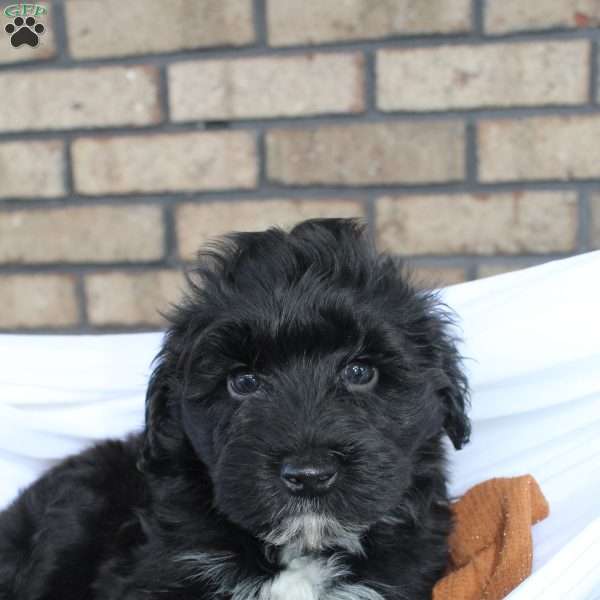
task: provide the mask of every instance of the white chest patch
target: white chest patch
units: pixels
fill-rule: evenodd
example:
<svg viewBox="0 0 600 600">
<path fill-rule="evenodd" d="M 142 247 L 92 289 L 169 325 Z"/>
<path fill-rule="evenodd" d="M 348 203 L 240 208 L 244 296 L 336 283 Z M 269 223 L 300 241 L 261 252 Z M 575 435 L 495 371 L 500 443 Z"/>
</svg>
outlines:
<svg viewBox="0 0 600 600">
<path fill-rule="evenodd" d="M 270 581 L 263 584 L 260 591 L 259 600 L 384 600 L 379 593 L 364 585 L 343 583 L 343 579 L 349 574 L 349 569 L 334 557 L 326 559 L 309 556 L 301 556 L 290 561 L 286 568 Z"/>
<path fill-rule="evenodd" d="M 230 561 L 234 557 L 227 553 L 212 555 L 198 553 L 179 558 L 189 562 L 199 569 L 189 580 L 202 579 L 215 585 L 220 594 L 230 595 L 232 600 L 385 600 L 379 593 L 366 585 L 343 582 L 350 573 L 349 568 L 334 556 L 327 559 L 310 555 L 299 556 L 290 560 L 284 569 L 273 578 L 265 580 L 250 579 L 242 580 L 237 579 L 235 568 Z"/>
<path fill-rule="evenodd" d="M 335 575 L 322 560 L 309 557 L 300 557 L 292 560 L 283 571 L 272 580 L 264 585 L 264 595 L 261 589 L 261 600 L 299 600 L 317 600 L 322 597 L 322 593 L 333 581 L 331 576 Z"/>
</svg>

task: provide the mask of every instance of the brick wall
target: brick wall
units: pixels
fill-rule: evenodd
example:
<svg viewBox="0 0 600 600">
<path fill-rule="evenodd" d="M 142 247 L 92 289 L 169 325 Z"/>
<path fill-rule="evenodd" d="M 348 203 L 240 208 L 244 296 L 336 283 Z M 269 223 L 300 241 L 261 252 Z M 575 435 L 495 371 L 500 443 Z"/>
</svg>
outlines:
<svg viewBox="0 0 600 600">
<path fill-rule="evenodd" d="M 308 216 L 360 216 L 366 219 L 381 248 L 410 257 L 423 280 L 447 283 L 488 275 L 600 247 L 600 123 L 598 66 L 600 5 L 596 0 L 138 0 L 60 0 L 43 3 L 49 14 L 38 18 L 46 27 L 39 48 L 13 48 L 3 27 L 13 19 L 0 17 L 0 330 L 79 331 L 153 328 L 161 324 L 157 310 L 178 297 L 183 270 L 201 243 L 227 230 L 290 224 Z"/>
</svg>

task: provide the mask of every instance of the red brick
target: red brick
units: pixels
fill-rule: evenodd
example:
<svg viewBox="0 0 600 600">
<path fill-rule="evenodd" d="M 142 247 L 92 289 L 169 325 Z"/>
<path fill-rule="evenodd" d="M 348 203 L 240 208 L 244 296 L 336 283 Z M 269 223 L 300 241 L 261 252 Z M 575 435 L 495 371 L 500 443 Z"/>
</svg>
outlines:
<svg viewBox="0 0 600 600">
<path fill-rule="evenodd" d="M 185 279 L 180 271 L 160 270 L 159 271 L 129 272 L 111 272 L 91 274 L 85 277 L 85 288 L 88 318 L 93 325 L 102 326 L 154 326 L 161 327 L 165 325 L 165 321 L 161 315 L 170 309 L 171 305 L 180 299 Z"/>
<path fill-rule="evenodd" d="M 464 126 L 457 121 L 437 122 L 412 121 L 328 126 L 312 129 L 281 129 L 269 131 L 266 138 L 267 158 L 267 173 L 271 180 L 287 184 L 302 185 L 323 184 L 360 185 L 398 183 L 429 183 L 461 180 L 465 172 L 464 153 Z"/>
<path fill-rule="evenodd" d="M 183 205 L 177 208 L 176 222 L 179 252 L 184 259 L 192 261 L 201 246 L 210 240 L 234 230 L 262 230 L 272 226 L 278 226 L 288 229 L 299 221 L 310 218 L 339 217 L 364 217 L 364 208 L 362 203 L 355 201 L 331 199 L 323 200 L 266 199 L 254 201 L 196 203 Z"/>
<path fill-rule="evenodd" d="M 258 170 L 254 135 L 243 130 L 234 132 L 159 134 L 140 136 L 81 138 L 75 141 L 72 148 L 75 186 L 78 192 L 85 194 L 113 194 L 140 192 L 186 191 L 212 189 L 253 188 L 257 183 Z"/>
<path fill-rule="evenodd" d="M 473 46 L 465 45 L 441 46 L 426 48 L 384 49 L 377 53 L 378 106 L 384 110 L 409 110 L 416 111 L 461 109 L 483 107 L 493 107 L 582 104 L 587 102 L 589 93 L 589 64 L 590 50 L 589 41 L 559 41 L 495 44 Z"/>
<path fill-rule="evenodd" d="M 590 199 L 590 204 L 591 220 L 589 224 L 590 229 L 589 233 L 591 246 L 595 249 L 600 249 L 600 194 L 594 194 Z"/>
<path fill-rule="evenodd" d="M 410 268 L 412 275 L 412 280 L 419 288 L 434 289 L 463 282 L 466 280 L 466 276 L 465 269 L 461 267 L 443 267 L 420 266 Z"/>
<path fill-rule="evenodd" d="M 409 35 L 429 33 L 455 33 L 469 30 L 471 17 L 471 0 L 355 0 L 340 2 L 317 0 L 268 0 L 267 8 L 269 41 L 271 45 L 280 46 L 382 38 L 397 35 Z"/>
<path fill-rule="evenodd" d="M 232 60 L 211 60 L 177 63 L 169 68 L 171 116 L 174 121 L 232 119 L 264 117 L 312 115 L 322 113 L 337 113 L 358 112 L 364 109 L 363 56 L 357 53 L 347 54 L 320 54 L 278 57 L 243 58 Z"/>
<path fill-rule="evenodd" d="M 522 193 L 503 193 L 481 196 L 468 195 L 387 197 L 379 198 L 376 205 L 376 225 L 378 241 L 382 249 L 407 255 L 430 254 L 468 254 L 481 255 L 562 252 L 574 251 L 576 247 L 578 226 L 578 207 L 576 195 L 570 192 L 526 192 Z"/>
<path fill-rule="evenodd" d="M 73 69 L 34 71 L 13 71 L 0 74 L 0 87 L 3 106 L 11 108 L 0 112 L 0 131 L 64 129 L 117 126 L 139 126 L 157 123 L 162 119 L 158 95 L 158 71 L 153 67 L 118 67 L 84 68 Z"/>
<path fill-rule="evenodd" d="M 478 130 L 479 176 L 482 181 L 555 180 L 567 180 L 588 179 L 600 177 L 600 147 L 597 142 L 600 137 L 600 116 L 538 117 L 515 120 L 503 120 L 485 121 L 480 124 Z"/>
<path fill-rule="evenodd" d="M 104 263 L 130 261 L 145 262 L 161 259 L 164 253 L 164 235 L 161 210 L 156 206 L 92 206 L 21 210 L 0 213 L 0 263 L 20 264 L 65 262 L 74 263 Z"/>
<path fill-rule="evenodd" d="M 596 0 L 537 0 L 530 2 L 522 0 L 487 0 L 485 8 L 485 32 L 498 34 L 516 31 L 567 28 L 596 27 L 600 24 L 600 6 Z"/>
<path fill-rule="evenodd" d="M 527 264 L 519 263 L 506 262 L 490 264 L 482 264 L 478 266 L 477 273 L 477 278 L 482 278 L 494 276 L 516 271 L 538 265 L 545 261 L 537 261 L 528 261 Z"/>
<path fill-rule="evenodd" d="M 24 197 L 47 198 L 57 197 L 65 194 L 64 176 L 64 145 L 62 141 L 17 141 L 0 143 L 0 197 Z"/>
<path fill-rule="evenodd" d="M 34 274 L 13 274 L 0 276 L 0 329 L 12 330 L 17 329 L 52 328 L 62 328 L 77 325 L 79 321 L 79 312 L 76 294 L 76 287 L 74 278 L 68 275 Z"/>
<path fill-rule="evenodd" d="M 7 42 L 10 38 L 4 33 L 5 26 L 11 22 L 12 18 L 4 15 L 3 12 L 6 7 L 18 3 L 8 0 L 0 5 L 0 35 L 5 39 L 0 40 L 0 64 L 18 63 L 28 61 L 44 61 L 54 57 L 56 54 L 56 44 L 54 28 L 52 22 L 53 3 L 43 2 L 36 2 L 36 4 L 45 8 L 48 10 L 48 14 L 37 17 L 37 22 L 45 26 L 45 31 L 39 37 L 39 44 L 35 47 L 31 47 L 27 45 L 23 45 L 16 48 Z"/>
<path fill-rule="evenodd" d="M 254 42 L 254 33 L 252 0 L 150 0 L 66 0 L 67 27 L 71 54 L 77 58 L 96 58 L 157 53 L 217 46 L 241 46 Z"/>
</svg>

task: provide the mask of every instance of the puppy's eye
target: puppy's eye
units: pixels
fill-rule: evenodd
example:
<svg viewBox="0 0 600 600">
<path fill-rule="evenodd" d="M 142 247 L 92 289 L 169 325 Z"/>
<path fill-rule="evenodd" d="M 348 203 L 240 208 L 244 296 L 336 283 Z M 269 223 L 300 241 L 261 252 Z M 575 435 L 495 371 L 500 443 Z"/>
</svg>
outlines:
<svg viewBox="0 0 600 600">
<path fill-rule="evenodd" d="M 228 375 L 228 388 L 231 395 L 235 397 L 243 396 L 247 396 L 256 392 L 260 386 L 260 380 L 254 373 L 248 372 L 239 372 Z"/>
<path fill-rule="evenodd" d="M 367 390 L 371 389 L 376 385 L 378 378 L 378 370 L 373 366 L 360 362 L 354 362 L 347 365 L 342 372 L 342 378 L 344 382 L 349 390 Z"/>
</svg>

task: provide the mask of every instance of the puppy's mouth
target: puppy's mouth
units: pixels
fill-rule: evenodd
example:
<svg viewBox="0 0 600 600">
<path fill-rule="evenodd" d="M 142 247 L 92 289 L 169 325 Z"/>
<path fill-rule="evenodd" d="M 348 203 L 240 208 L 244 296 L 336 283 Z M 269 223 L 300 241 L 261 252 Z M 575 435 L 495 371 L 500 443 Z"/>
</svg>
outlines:
<svg viewBox="0 0 600 600">
<path fill-rule="evenodd" d="M 334 517 L 322 511 L 316 513 L 313 500 L 312 506 L 304 505 L 301 511 L 297 509 L 283 518 L 277 526 L 264 533 L 261 537 L 268 544 L 284 550 L 287 556 L 292 556 L 320 552 L 328 549 L 339 548 L 353 554 L 363 555 L 361 537 L 367 527 L 362 525 L 354 524 L 344 524 Z"/>
</svg>

